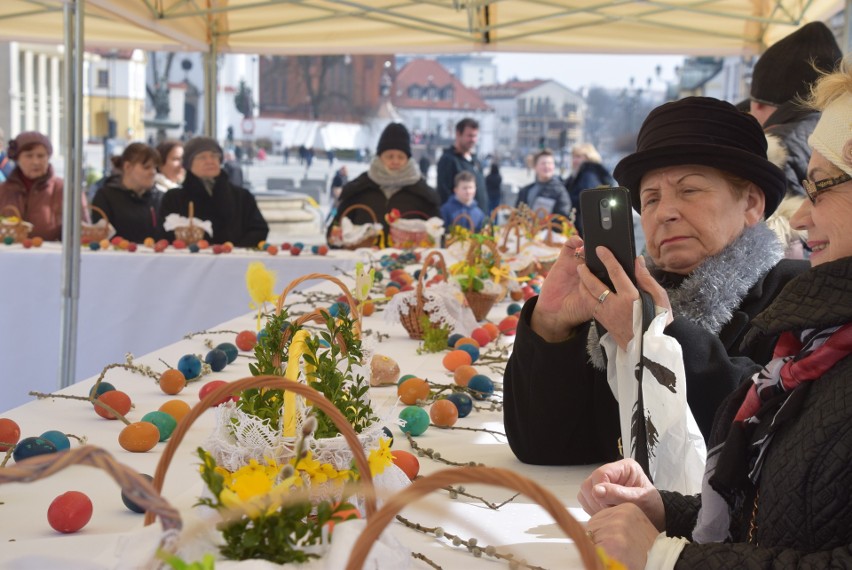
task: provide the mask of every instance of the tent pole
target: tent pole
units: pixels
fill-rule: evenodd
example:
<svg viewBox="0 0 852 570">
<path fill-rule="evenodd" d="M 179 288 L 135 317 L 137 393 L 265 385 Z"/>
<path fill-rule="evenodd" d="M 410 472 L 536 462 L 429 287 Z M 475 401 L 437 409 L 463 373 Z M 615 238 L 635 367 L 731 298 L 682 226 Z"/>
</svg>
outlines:
<svg viewBox="0 0 852 570">
<path fill-rule="evenodd" d="M 74 383 L 76 372 L 76 341 L 80 279 L 80 224 L 82 213 L 81 197 L 82 131 L 82 103 L 83 99 L 82 78 L 84 15 L 83 0 L 70 0 L 64 7 L 65 43 L 64 71 L 65 85 L 65 135 L 64 139 L 65 171 L 63 198 L 61 301 L 59 387 L 64 388 Z"/>
<path fill-rule="evenodd" d="M 215 34 L 211 40 L 209 49 L 204 55 L 204 67 L 205 101 L 205 133 L 207 137 L 217 138 L 217 111 L 218 87 L 217 42 Z"/>
</svg>

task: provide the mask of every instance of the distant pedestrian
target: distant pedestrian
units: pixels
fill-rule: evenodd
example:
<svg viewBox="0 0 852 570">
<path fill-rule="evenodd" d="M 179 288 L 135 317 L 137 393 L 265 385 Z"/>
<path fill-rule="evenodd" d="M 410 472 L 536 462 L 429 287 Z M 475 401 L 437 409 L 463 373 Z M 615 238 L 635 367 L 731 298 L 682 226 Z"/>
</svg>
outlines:
<svg viewBox="0 0 852 570">
<path fill-rule="evenodd" d="M 559 176 L 555 174 L 555 162 L 553 154 L 550 150 L 545 149 L 536 153 L 533 158 L 533 167 L 535 171 L 535 182 L 521 189 L 515 207 L 525 204 L 531 209 L 536 212 L 543 210 L 548 214 L 560 214 L 567 217 L 571 214 L 571 201 L 563 182 Z"/>
<path fill-rule="evenodd" d="M 428 177 L 428 172 L 431 165 L 430 158 L 429 160 L 428 154 L 423 154 L 419 160 L 419 166 L 420 170 L 424 177 Z"/>
<path fill-rule="evenodd" d="M 283 149 L 283 152 L 284 164 L 288 164 L 289 162 L 289 147 L 285 146 Z"/>
<path fill-rule="evenodd" d="M 334 167 L 333 166 L 335 159 L 335 154 L 333 150 L 328 150 L 327 153 L 327 157 L 329 164 L 330 167 Z"/>
<path fill-rule="evenodd" d="M 491 164 L 490 171 L 485 180 L 488 198 L 488 215 L 495 210 L 500 204 L 502 200 L 502 176 L 499 169 L 499 165 L 496 161 Z"/>
<path fill-rule="evenodd" d="M 582 222 L 580 214 L 580 204 L 579 195 L 584 190 L 604 186 L 611 186 L 614 182 L 612 176 L 601 163 L 602 158 L 592 143 L 579 143 L 572 148 L 572 173 L 565 184 L 571 202 L 576 210 L 574 224 L 579 234 L 583 234 Z"/>
</svg>

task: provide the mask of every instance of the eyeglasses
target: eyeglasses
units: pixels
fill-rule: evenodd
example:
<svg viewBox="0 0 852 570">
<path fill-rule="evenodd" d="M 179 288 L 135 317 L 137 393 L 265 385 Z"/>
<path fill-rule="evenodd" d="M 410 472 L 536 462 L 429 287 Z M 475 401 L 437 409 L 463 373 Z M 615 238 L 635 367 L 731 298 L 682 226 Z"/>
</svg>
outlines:
<svg viewBox="0 0 852 570">
<path fill-rule="evenodd" d="M 844 173 L 837 177 L 824 179 L 819 181 L 813 182 L 807 179 L 802 181 L 802 185 L 812 203 L 815 203 L 817 196 L 827 191 L 831 188 L 846 182 L 852 180 L 852 176 L 846 173 Z"/>
</svg>

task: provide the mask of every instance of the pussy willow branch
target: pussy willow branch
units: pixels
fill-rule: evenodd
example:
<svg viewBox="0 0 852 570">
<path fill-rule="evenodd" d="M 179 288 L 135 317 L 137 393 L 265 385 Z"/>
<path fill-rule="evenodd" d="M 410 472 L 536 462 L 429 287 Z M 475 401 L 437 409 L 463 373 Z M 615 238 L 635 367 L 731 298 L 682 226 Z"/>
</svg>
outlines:
<svg viewBox="0 0 852 570">
<path fill-rule="evenodd" d="M 27 394 L 42 399 L 53 398 L 77 400 L 89 402 L 94 405 L 104 409 L 127 425 L 131 423 L 126 417 L 107 404 L 97 399 L 92 399 L 88 397 L 49 393 L 44 393 L 35 391 L 31 391 Z"/>
<path fill-rule="evenodd" d="M 196 336 L 204 335 L 221 334 L 229 334 L 236 335 L 240 333 L 238 331 L 224 330 L 204 330 L 202 331 L 192 332 L 184 335 L 183 339 L 191 339 Z"/>
</svg>

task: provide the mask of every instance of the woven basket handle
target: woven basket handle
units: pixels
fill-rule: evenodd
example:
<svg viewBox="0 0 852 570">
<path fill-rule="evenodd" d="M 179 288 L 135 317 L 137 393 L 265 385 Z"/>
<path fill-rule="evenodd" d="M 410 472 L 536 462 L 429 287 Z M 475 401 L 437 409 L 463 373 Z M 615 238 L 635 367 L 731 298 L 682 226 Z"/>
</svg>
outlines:
<svg viewBox="0 0 852 570">
<path fill-rule="evenodd" d="M 440 251 L 432 250 L 427 255 L 423 262 L 418 278 L 417 286 L 415 291 L 416 303 L 416 315 L 418 322 L 423 313 L 425 300 L 423 295 L 424 283 L 424 279 L 428 268 L 435 266 L 446 276 L 448 276 L 445 261 Z"/>
<path fill-rule="evenodd" d="M 521 237 L 521 227 L 524 223 L 520 217 L 514 217 L 510 219 L 505 228 L 505 232 L 503 236 L 503 241 L 500 250 L 504 252 L 508 252 L 508 240 L 513 229 L 516 236 L 516 253 L 520 253 Z"/>
<path fill-rule="evenodd" d="M 471 216 L 467 212 L 462 212 L 455 217 L 452 221 L 451 226 L 460 225 L 459 221 L 463 220 L 467 220 L 469 224 L 469 228 L 471 232 L 475 232 L 476 228 L 475 229 L 475 224 Z"/>
<path fill-rule="evenodd" d="M 280 314 L 283 309 L 287 295 L 291 292 L 298 286 L 306 281 L 315 279 L 329 281 L 338 286 L 345 297 L 350 308 L 350 313 L 353 317 L 356 337 L 360 339 L 361 333 L 361 318 L 359 313 L 357 304 L 349 289 L 342 281 L 335 277 L 327 274 L 319 273 L 309 273 L 291 281 L 280 295 L 276 305 L 276 314 Z"/>
<path fill-rule="evenodd" d="M 387 499 L 382 508 L 370 519 L 353 547 L 345 570 L 358 570 L 362 568 L 365 560 L 376 540 L 389 523 L 402 509 L 431 492 L 457 483 L 480 483 L 503 487 L 522 493 L 543 507 L 553 518 L 566 535 L 573 540 L 579 551 L 585 568 L 592 570 L 603 570 L 603 565 L 592 542 L 588 538 L 583 527 L 573 518 L 565 507 L 554 494 L 530 479 L 506 469 L 477 466 L 441 470 L 424 477 L 419 478 L 409 486 Z"/>
<path fill-rule="evenodd" d="M 410 210 L 400 214 L 400 218 L 410 218 L 414 216 L 418 217 L 425 220 L 427 220 L 431 217 L 423 211 L 415 210 Z"/>
<path fill-rule="evenodd" d="M 515 208 L 512 207 L 505 204 L 499 204 L 491 213 L 490 218 L 492 225 L 496 225 L 496 221 L 498 216 L 500 212 L 505 211 L 514 212 Z"/>
<path fill-rule="evenodd" d="M 21 214 L 19 209 L 15 206 L 11 204 L 7 204 L 9 205 L 4 206 L 0 212 L 4 212 L 8 210 L 12 212 L 13 216 L 18 218 L 19 222 L 23 222 L 23 218 Z"/>
<path fill-rule="evenodd" d="M 86 445 L 57 453 L 37 456 L 16 463 L 0 470 L 0 483 L 29 482 L 45 478 L 73 465 L 85 465 L 99 468 L 107 472 L 130 498 L 148 513 L 146 517 L 152 522 L 155 515 L 159 516 L 164 531 L 173 529 L 179 530 L 183 527 L 179 512 L 161 496 L 157 487 L 128 466 L 118 462 L 109 452 L 96 446 Z"/>
<path fill-rule="evenodd" d="M 107 227 L 109 227 L 110 223 L 110 221 L 107 215 L 104 211 L 103 209 L 94 205 L 89 205 L 89 208 L 93 211 L 99 214 L 106 222 Z"/>
<path fill-rule="evenodd" d="M 189 201 L 188 209 L 189 227 L 193 227 L 194 213 L 194 203 L 193 201 Z"/>
<path fill-rule="evenodd" d="M 372 220 L 372 223 L 378 223 L 378 219 L 375 213 L 372 209 L 367 206 L 363 204 L 356 203 L 351 205 L 344 210 L 340 216 L 340 220 L 345 217 L 351 212 L 355 210 L 365 210 L 369 215 Z"/>
<path fill-rule="evenodd" d="M 258 376 L 244 378 L 224 385 L 213 391 L 192 408 L 188 414 L 179 422 L 164 450 L 157 467 L 152 485 L 159 493 L 162 489 L 166 473 L 178 446 L 193 423 L 202 413 L 228 395 L 233 395 L 250 388 L 262 388 L 288 390 L 311 401 L 313 406 L 325 412 L 342 434 L 352 451 L 360 476 L 361 491 L 364 497 L 367 518 L 373 516 L 376 511 L 375 492 L 368 462 L 360 442 L 352 427 L 339 410 L 319 392 L 307 385 L 276 376 Z M 145 525 L 149 525 L 153 520 L 153 514 L 146 514 Z"/>
</svg>

